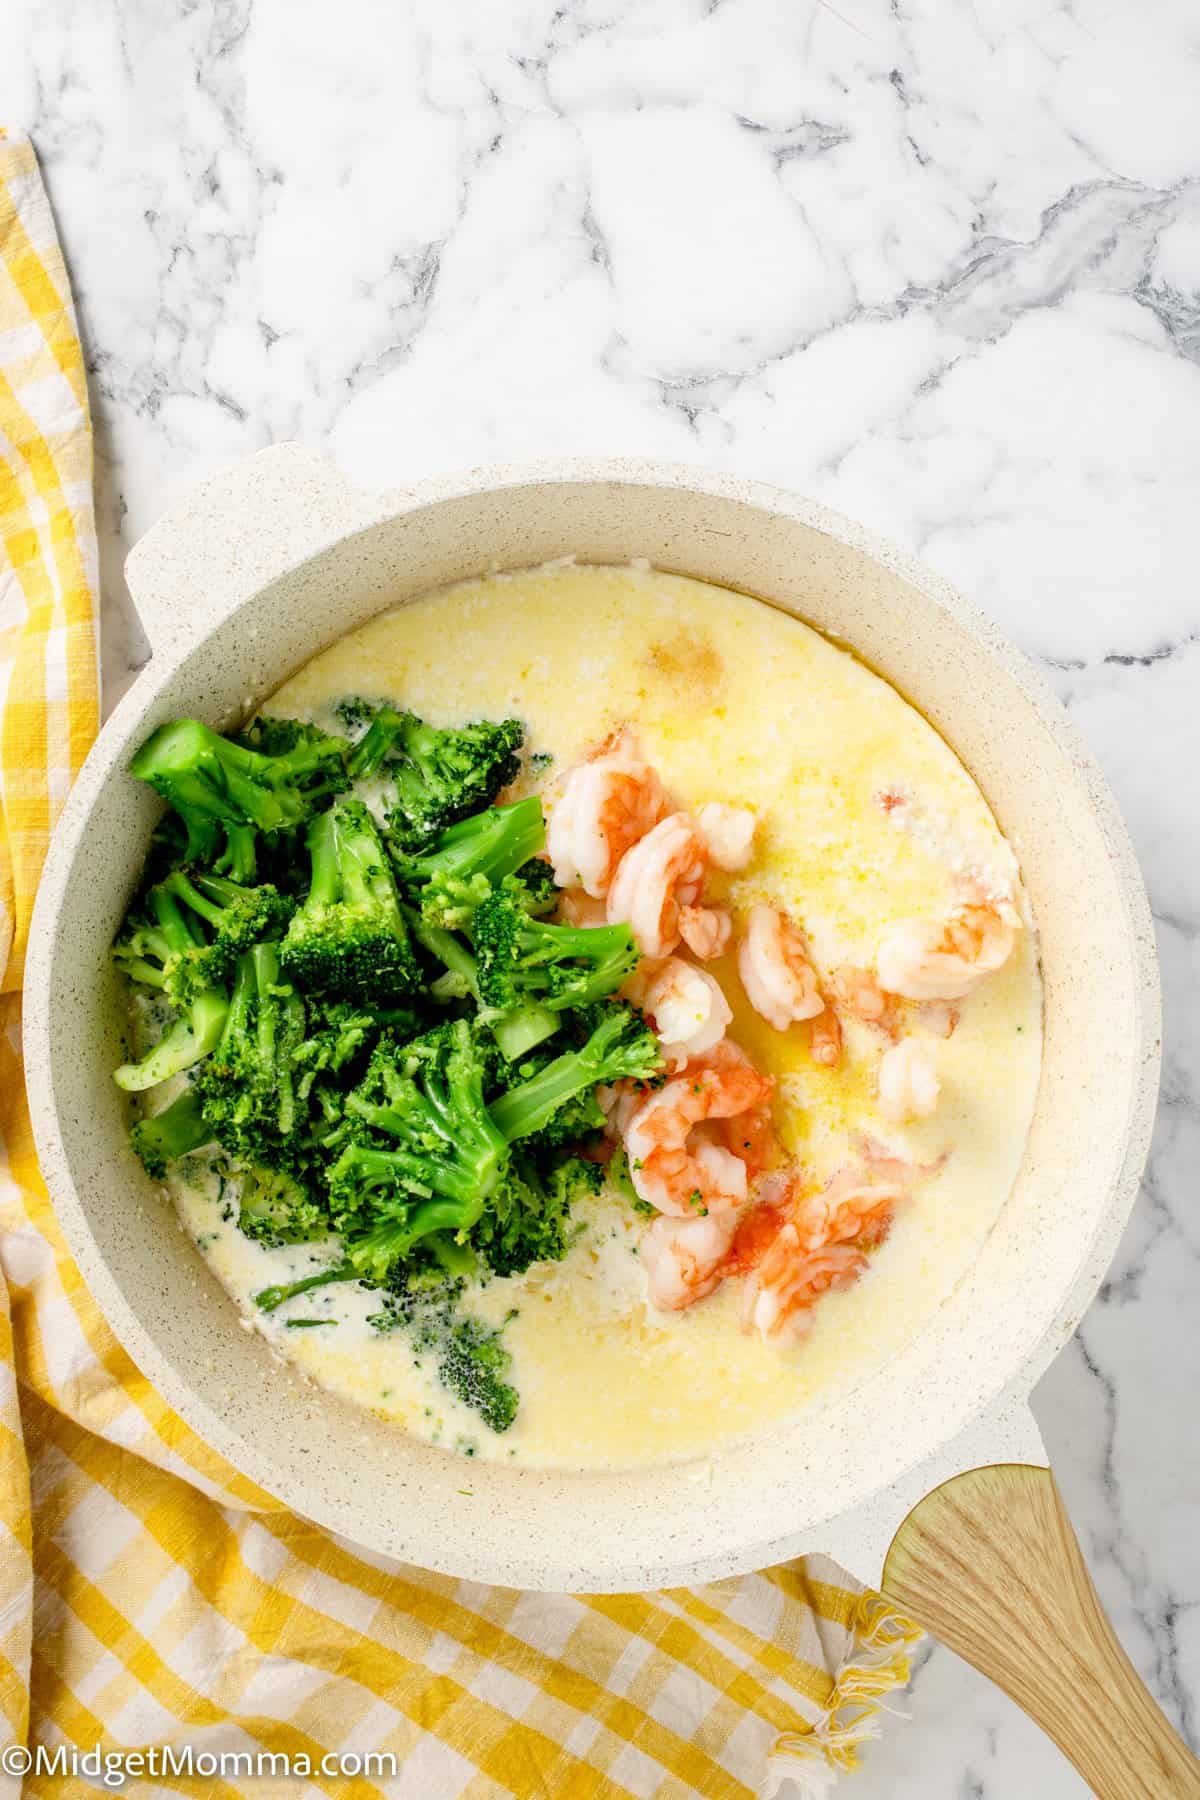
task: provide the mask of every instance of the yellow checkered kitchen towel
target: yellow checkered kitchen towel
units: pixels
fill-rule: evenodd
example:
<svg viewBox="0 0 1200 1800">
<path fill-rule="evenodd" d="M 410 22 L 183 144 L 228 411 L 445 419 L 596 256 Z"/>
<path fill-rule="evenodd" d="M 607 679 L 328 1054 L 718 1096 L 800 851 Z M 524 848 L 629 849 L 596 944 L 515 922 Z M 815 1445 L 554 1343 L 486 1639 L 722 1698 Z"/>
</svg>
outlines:
<svg viewBox="0 0 1200 1800">
<path fill-rule="evenodd" d="M 452 1796 L 750 1796 L 772 1792 L 788 1773 L 801 1793 L 824 1794 L 877 1723 L 878 1698 L 906 1679 L 912 1631 L 822 1559 L 695 1590 L 597 1598 L 527 1594 L 466 1584 L 365 1556 L 277 1505 L 199 1441 L 138 1373 L 99 1315 L 65 1247 L 35 1161 L 19 1063 L 22 958 L 32 897 L 52 823 L 97 728 L 96 561 L 86 380 L 67 282 L 31 145 L 0 133 L 0 949 L 5 972 L 0 1000 L 0 1444 L 6 1536 L 0 1566 L 0 1661 L 5 1741 L 44 1750 L 23 1791 L 39 1796 L 95 1793 L 95 1752 L 155 1751 L 158 1772 L 138 1777 L 137 1793 L 377 1795 L 447 1800 Z M 292 1759 L 290 1775 L 248 1773 L 258 1751 Z M 70 1770 L 70 1749 L 93 1755 L 91 1784 Z M 12 1754 L 0 1793 L 20 1791 Z M 370 1751 L 384 1757 L 356 1776 L 354 1758 Z"/>
</svg>

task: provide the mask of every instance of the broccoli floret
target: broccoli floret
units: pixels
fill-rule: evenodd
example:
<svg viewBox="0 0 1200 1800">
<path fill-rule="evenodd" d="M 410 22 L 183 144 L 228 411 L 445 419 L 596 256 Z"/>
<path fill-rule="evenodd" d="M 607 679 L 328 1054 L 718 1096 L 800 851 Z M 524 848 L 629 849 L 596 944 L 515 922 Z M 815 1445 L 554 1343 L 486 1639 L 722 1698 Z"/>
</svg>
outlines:
<svg viewBox="0 0 1200 1800">
<path fill-rule="evenodd" d="M 556 883 L 552 865 L 545 857 L 534 856 L 502 884 L 530 917 L 541 917 L 553 912 L 558 903 L 561 890 Z"/>
<path fill-rule="evenodd" d="M 465 1021 L 458 1021 L 400 1051 L 385 1040 L 376 1050 L 364 1082 L 347 1096 L 346 1109 L 359 1121 L 361 1136 L 346 1146 L 330 1171 L 331 1194 L 350 1258 L 363 1273 L 378 1280 L 418 1242 L 433 1233 L 466 1234 L 476 1222 L 507 1164 L 507 1145 L 490 1118 L 484 1100 L 485 1063 Z"/>
<path fill-rule="evenodd" d="M 142 1092 L 193 1067 L 214 1050 L 221 1037 L 229 1009 L 227 993 L 214 987 L 198 991 L 159 1040 L 139 1061 L 122 1064 L 114 1073 L 115 1082 L 126 1092 Z"/>
<path fill-rule="evenodd" d="M 127 918 L 113 950 L 114 960 L 129 979 L 157 988 L 176 1005 L 186 1006 L 205 988 L 226 986 L 239 953 L 257 941 L 281 935 L 295 906 L 270 884 L 248 889 L 217 875 L 179 869 L 171 871 L 160 883 L 149 889 Z"/>
<path fill-rule="evenodd" d="M 452 884 L 465 884 L 483 897 L 478 877 L 493 888 L 520 870 L 545 847 L 545 825 L 540 801 L 533 797 L 501 807 L 493 807 L 451 825 L 417 855 L 399 851 L 396 858 L 399 878 L 420 905 L 430 884 L 435 884 L 436 905 L 442 905 L 442 894 L 459 892 Z"/>
<path fill-rule="evenodd" d="M 226 739 L 198 720 L 182 718 L 159 727 L 132 758 L 131 773 L 150 784 L 178 814 L 186 829 L 185 860 L 208 865 L 240 882 L 254 881 L 259 835 L 269 841 L 300 826 L 331 793 L 345 786 L 345 742 L 288 721 L 261 721 L 257 742 L 282 746 L 269 752 Z"/>
<path fill-rule="evenodd" d="M 541 857 L 533 857 L 515 873 L 504 876 L 497 886 L 484 874 L 477 872 L 467 877 L 436 872 L 422 889 L 420 895 L 421 916 L 431 925 L 454 931 L 472 931 L 474 918 L 481 905 L 498 891 L 504 893 L 513 905 L 528 917 L 538 917 L 553 911 L 558 901 L 560 891 L 556 885 L 550 865 Z"/>
<path fill-rule="evenodd" d="M 294 988 L 281 978 L 277 945 L 261 944 L 244 953 L 238 962 L 225 1026 L 211 1056 L 196 1076 L 196 1085 L 215 1137 L 232 1155 L 273 1165 L 282 1157 L 295 1152 L 301 1115 L 296 1092 L 294 1057 L 304 1037 L 304 1006 Z"/>
<path fill-rule="evenodd" d="M 475 1317 L 459 1315 L 457 1309 L 462 1283 L 433 1264 L 417 1269 L 405 1265 L 392 1272 L 387 1281 L 381 1311 L 369 1316 L 369 1323 L 381 1333 L 407 1327 L 415 1351 L 434 1357 L 439 1380 L 456 1398 L 477 1412 L 491 1429 L 500 1433 L 510 1427 L 519 1405 L 519 1396 L 507 1379 L 512 1359 L 502 1343 L 500 1333 Z"/>
<path fill-rule="evenodd" d="M 420 984 L 420 972 L 401 911 L 395 886 L 372 816 L 360 802 L 343 798 L 314 820 L 307 836 L 313 871 L 308 897 L 292 918 L 281 948 L 282 966 L 304 986 L 355 998 L 391 997 L 414 991 Z"/>
<path fill-rule="evenodd" d="M 248 887 L 213 873 L 181 869 L 172 872 L 163 882 L 163 887 L 204 920 L 213 934 L 212 944 L 230 965 L 241 952 L 258 942 L 281 937 L 295 909 L 296 902 L 269 883 Z"/>
<path fill-rule="evenodd" d="M 198 918 L 190 913 L 164 882 L 148 889 L 127 915 L 112 951 L 114 962 L 128 979 L 162 992 L 169 999 L 184 1002 L 193 986 L 192 974 L 204 964 L 209 939 Z"/>
<path fill-rule="evenodd" d="M 561 1260 L 570 1245 L 569 1223 L 572 1204 L 582 1197 L 599 1193 L 604 1177 L 599 1165 L 578 1156 L 568 1156 L 543 1168 L 531 1155 L 514 1155 L 504 1178 L 492 1196 L 487 1209 L 472 1233 L 472 1242 L 493 1272 L 502 1276 L 519 1274 L 536 1262 Z"/>
<path fill-rule="evenodd" d="M 398 844 L 409 850 L 428 844 L 451 823 L 492 804 L 500 790 L 516 777 L 524 731 L 518 720 L 482 721 L 460 727 L 436 728 L 409 714 L 381 707 L 352 753 L 351 768 L 356 775 L 365 774 L 387 759 L 389 776 L 394 780 L 396 796 L 387 821 Z"/>
<path fill-rule="evenodd" d="M 329 1217 L 295 1177 L 283 1171 L 253 1165 L 244 1172 L 238 1221 L 240 1230 L 247 1236 L 269 1247 L 309 1240 L 326 1235 L 330 1229 Z"/>
<path fill-rule="evenodd" d="M 519 1394 L 506 1378 L 511 1367 L 511 1356 L 502 1344 L 499 1333 L 476 1319 L 468 1317 L 453 1325 L 441 1340 L 437 1365 L 438 1376 L 443 1385 L 466 1405 L 479 1414 L 484 1424 L 497 1433 L 504 1433 L 512 1424 L 519 1406 Z"/>
<path fill-rule="evenodd" d="M 403 741 L 411 716 L 384 704 L 364 709 L 366 729 L 353 745 L 347 762 L 348 772 L 352 780 L 369 778 L 384 769 L 394 773 L 397 757 L 402 754 Z"/>
<path fill-rule="evenodd" d="M 236 742 L 248 749 L 269 758 L 285 758 L 315 802 L 343 791 L 349 786 L 350 779 L 347 767 L 351 747 L 347 739 L 324 732 L 320 727 L 299 720 L 259 714 L 238 735 Z"/>
<path fill-rule="evenodd" d="M 198 1095 L 192 1087 L 183 1090 L 169 1106 L 152 1116 L 139 1119 L 131 1129 L 131 1142 L 147 1173 L 157 1180 L 165 1179 L 167 1165 L 211 1142 L 214 1135 L 203 1114 Z"/>
<path fill-rule="evenodd" d="M 540 1128 L 525 1134 L 522 1139 L 523 1144 L 538 1150 L 584 1145 L 595 1140 L 604 1129 L 605 1117 L 597 1099 L 594 1087 L 588 1086 L 560 1105 Z"/>
<path fill-rule="evenodd" d="M 306 1027 L 304 1039 L 297 1047 L 293 1059 L 297 1072 L 297 1098 L 306 1102 L 316 1083 L 347 1085 L 385 1030 L 402 1042 L 419 1031 L 421 1022 L 417 1014 L 408 1008 L 369 1009 L 357 1003 L 331 999 L 327 996 L 313 995 L 306 1000 Z"/>
<path fill-rule="evenodd" d="M 482 902 L 474 916 L 471 927 L 477 963 L 479 991 L 484 1004 L 502 1014 L 532 1000 L 553 1012 L 588 1006 L 612 994 L 638 966 L 638 952 L 631 928 L 626 923 L 592 928 L 553 924 L 530 918 L 509 891 L 500 890 Z"/>
<path fill-rule="evenodd" d="M 374 704 L 358 696 L 348 696 L 337 702 L 333 709 L 337 717 L 347 732 L 355 732 L 365 728 L 369 723 L 376 708 Z"/>
<path fill-rule="evenodd" d="M 598 1084 L 613 1084 L 626 1079 L 640 1082 L 653 1081 L 662 1069 L 662 1053 L 657 1039 L 640 1014 L 625 1004 L 612 1003 L 595 1008 L 593 1029 L 584 1045 L 556 1057 L 528 1079 L 519 1080 L 491 1104 L 492 1119 L 509 1143 L 545 1132 L 562 1109 L 582 1094 L 592 1093 Z"/>
</svg>

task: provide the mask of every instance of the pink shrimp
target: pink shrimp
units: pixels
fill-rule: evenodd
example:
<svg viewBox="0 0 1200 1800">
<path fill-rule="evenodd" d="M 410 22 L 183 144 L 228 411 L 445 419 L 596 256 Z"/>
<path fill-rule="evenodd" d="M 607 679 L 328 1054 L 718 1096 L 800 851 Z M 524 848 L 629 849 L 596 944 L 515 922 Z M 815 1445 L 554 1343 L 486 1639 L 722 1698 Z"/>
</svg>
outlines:
<svg viewBox="0 0 1200 1800">
<path fill-rule="evenodd" d="M 751 859 L 757 822 L 756 814 L 746 808 L 728 806 L 719 802 L 710 802 L 699 808 L 696 818 L 711 861 L 720 869 L 732 872 L 743 870 Z"/>
<path fill-rule="evenodd" d="M 880 1108 L 885 1117 L 898 1124 L 915 1117 L 930 1117 L 936 1109 L 940 1091 L 935 1044 L 928 1039 L 906 1037 L 891 1046 L 881 1058 L 877 1073 L 877 1089 Z"/>
<path fill-rule="evenodd" d="M 745 935 L 738 949 L 738 970 L 748 999 L 754 1007 L 776 1030 L 785 1031 L 794 1022 L 811 1021 L 810 1050 L 814 1061 L 829 1068 L 837 1064 L 842 1050 L 841 1024 L 822 987 L 801 929 L 783 912 L 759 902 L 750 911 Z"/>
<path fill-rule="evenodd" d="M 724 1041 L 705 1057 L 692 1062 L 644 1100 L 625 1125 L 625 1145 L 637 1195 L 663 1213 L 682 1218 L 699 1212 L 735 1208 L 746 1199 L 748 1171 L 763 1153 L 764 1116 L 769 1130 L 769 1103 L 774 1080 L 759 1073 L 736 1047 Z M 696 1129 L 715 1124 L 715 1133 Z"/>
<path fill-rule="evenodd" d="M 686 1218 L 659 1216 L 638 1244 L 641 1261 L 647 1277 L 648 1297 L 654 1306 L 663 1310 L 680 1310 L 707 1296 L 721 1283 L 723 1264 L 736 1222 L 736 1211 L 711 1211 L 705 1216 Z"/>
<path fill-rule="evenodd" d="M 840 1010 L 863 1022 L 877 1027 L 890 1033 L 895 1027 L 896 1002 L 894 996 L 884 992 L 872 970 L 846 963 L 835 970 L 830 983 L 832 998 Z"/>
<path fill-rule="evenodd" d="M 706 872 L 707 854 L 691 815 L 679 811 L 663 819 L 622 856 L 608 894 L 608 921 L 630 924 L 641 954 L 655 959 L 668 956 L 679 942 L 681 908 L 695 904 Z"/>
<path fill-rule="evenodd" d="M 874 1170 L 848 1167 L 838 1171 L 821 1191 L 795 1203 L 790 1212 L 806 1254 L 832 1243 L 854 1242 L 860 1249 L 881 1241 L 889 1226 L 895 1205 L 910 1194 L 911 1181 Z"/>
<path fill-rule="evenodd" d="M 591 896 L 583 888 L 571 888 L 562 893 L 559 904 L 564 921 L 577 927 L 590 928 L 600 927 L 607 924 L 607 911 L 603 899 Z"/>
<path fill-rule="evenodd" d="M 876 961 L 880 986 L 888 992 L 918 1001 L 963 999 L 974 991 L 986 977 L 1001 968 L 1008 959 L 1023 921 L 1011 897 L 990 897 L 976 881 L 963 882 L 959 896 L 943 920 L 909 919 L 892 928 L 879 945 Z"/>
<path fill-rule="evenodd" d="M 594 899 L 607 895 L 620 860 L 657 823 L 665 808 L 665 795 L 656 771 L 641 758 L 634 736 L 625 727 L 608 740 L 592 757 L 569 770 L 560 783 L 557 796 L 549 805 L 547 847 L 557 883 L 563 887 L 579 886 Z"/>
<path fill-rule="evenodd" d="M 646 984 L 641 1003 L 649 1017 L 668 1057 L 683 1062 L 711 1051 L 721 1041 L 733 1015 L 721 987 L 710 974 L 674 956 L 667 959 Z"/>
<path fill-rule="evenodd" d="M 745 1279 L 742 1298 L 742 1323 L 745 1330 L 757 1329 L 764 1339 L 780 1342 L 799 1342 L 812 1327 L 812 1309 L 825 1292 L 850 1287 L 868 1267 L 866 1255 L 849 1242 L 834 1243 L 808 1253 L 800 1245 L 796 1225 L 784 1220 L 759 1265 Z"/>
<path fill-rule="evenodd" d="M 755 1010 L 780 1032 L 786 1030 L 793 1022 L 817 1018 L 825 1009 L 817 975 L 809 957 L 806 939 L 800 929 L 782 912 L 760 902 L 750 909 L 744 936 L 738 950 L 738 968 L 746 994 Z"/>
<path fill-rule="evenodd" d="M 686 947 L 700 960 L 708 961 L 723 955 L 732 937 L 733 920 L 726 908 L 682 905 L 679 916 L 679 934 Z"/>
<path fill-rule="evenodd" d="M 890 1227 L 895 1206 L 908 1197 L 915 1182 L 941 1164 L 917 1165 L 896 1157 L 871 1138 L 859 1139 L 863 1165 L 840 1168 L 819 1192 L 808 1192 L 800 1176 L 763 1183 L 763 1198 L 740 1222 L 722 1273 L 746 1276 L 742 1319 L 747 1328 L 758 1328 L 764 1337 L 802 1336 L 811 1325 L 810 1310 L 823 1292 L 850 1285 L 867 1267 L 866 1251 L 883 1241 Z"/>
</svg>

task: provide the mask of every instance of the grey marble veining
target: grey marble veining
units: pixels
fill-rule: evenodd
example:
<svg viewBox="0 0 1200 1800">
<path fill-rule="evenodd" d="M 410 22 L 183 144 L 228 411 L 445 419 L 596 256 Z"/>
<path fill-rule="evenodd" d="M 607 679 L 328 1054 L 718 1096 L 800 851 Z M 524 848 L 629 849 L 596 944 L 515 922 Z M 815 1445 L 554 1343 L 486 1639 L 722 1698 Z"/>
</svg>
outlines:
<svg viewBox="0 0 1200 1800">
<path fill-rule="evenodd" d="M 1160 929 L 1168 1037 L 1161 1117 L 1143 1197 L 1102 1295 L 1038 1392 L 1035 1407 L 1105 1600 L 1137 1665 L 1177 1723 L 1200 1733 L 1200 1451 L 1196 1309 L 1200 1291 L 1200 859 L 1194 779 L 1200 760 L 1200 600 L 1194 544 L 1200 452 L 1200 32 L 1189 0 L 1132 8 L 1094 0 L 986 0 L 953 8 L 927 0 L 364 0 L 162 0 L 7 0 L 0 65 L 0 120 L 30 128 L 42 156 L 80 303 L 96 411 L 106 694 L 112 702 L 147 651 L 120 580 L 124 549 L 175 496 L 213 467 L 271 440 L 298 435 L 330 448 L 354 478 L 379 487 L 494 458 L 592 452 L 673 456 L 773 479 L 841 508 L 914 549 L 975 597 L 1044 668 L 1107 768 L 1145 866 Z M 1067 1800 L 1083 1787 L 1016 1709 L 943 1651 L 923 1652 L 903 1724 L 891 1725 L 849 1790 L 867 1800 Z"/>
</svg>

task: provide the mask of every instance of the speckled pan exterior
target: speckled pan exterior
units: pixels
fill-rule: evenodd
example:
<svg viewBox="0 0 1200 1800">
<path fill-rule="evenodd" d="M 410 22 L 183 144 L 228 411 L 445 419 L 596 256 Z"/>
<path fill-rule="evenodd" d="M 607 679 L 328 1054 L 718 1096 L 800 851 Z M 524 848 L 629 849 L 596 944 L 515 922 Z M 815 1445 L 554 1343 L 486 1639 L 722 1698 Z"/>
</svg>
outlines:
<svg viewBox="0 0 1200 1800">
<path fill-rule="evenodd" d="M 298 1511 L 377 1552 L 480 1581 L 553 1589 L 624 1590 L 714 1578 L 823 1548 L 865 1579 L 876 1579 L 893 1530 L 920 1495 L 961 1469 L 992 1461 L 1045 1461 L 1026 1397 L 1095 1292 L 1134 1199 L 1152 1122 L 1158 1067 L 1158 986 L 1148 905 L 1125 831 L 1101 777 L 1054 698 L 1025 660 L 944 583 L 839 516 L 774 489 L 685 467 L 609 462 L 483 469 L 384 497 L 350 491 L 330 465 L 298 445 L 265 451 L 210 481 L 155 527 L 129 557 L 129 580 L 155 654 L 104 729 L 65 808 L 39 894 L 27 973 L 26 1056 L 38 1149 L 60 1220 L 89 1285 L 126 1348 L 170 1404 L 231 1462 Z M 409 597 L 485 569 L 534 565 L 567 553 L 602 563 L 637 558 L 763 597 L 849 645 L 920 707 L 972 770 L 1018 852 L 1041 933 L 1046 999 L 1045 1061 L 1036 1115 L 1019 1181 L 974 1268 L 915 1341 L 841 1407 L 818 1407 L 708 1462 L 581 1476 L 461 1462 L 306 1384 L 247 1330 L 127 1148 L 124 1102 L 110 1078 L 118 1047 L 118 1007 L 106 952 L 144 854 L 158 802 L 123 772 L 133 749 L 158 722 L 185 713 L 226 725 L 334 638 Z"/>
</svg>

